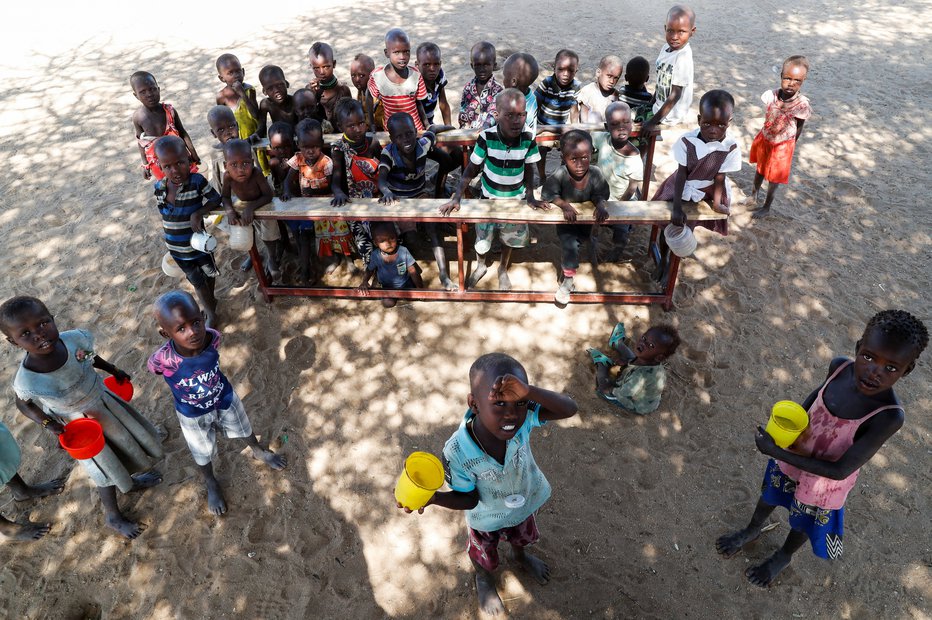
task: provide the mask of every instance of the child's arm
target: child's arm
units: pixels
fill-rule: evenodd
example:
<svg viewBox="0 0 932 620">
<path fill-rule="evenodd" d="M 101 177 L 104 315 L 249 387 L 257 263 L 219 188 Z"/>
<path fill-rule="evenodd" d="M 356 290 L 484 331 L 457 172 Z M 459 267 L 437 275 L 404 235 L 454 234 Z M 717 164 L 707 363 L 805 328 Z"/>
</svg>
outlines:
<svg viewBox="0 0 932 620">
<path fill-rule="evenodd" d="M 590 108 L 586 104 L 581 102 L 577 102 L 577 107 L 579 114 L 579 120 L 583 123 L 587 123 L 589 118 Z"/>
<path fill-rule="evenodd" d="M 372 278 L 375 274 L 377 270 L 367 268 L 364 273 L 363 278 L 361 282 L 357 288 L 364 293 L 368 294 L 367 293 L 370 288 L 370 283 Z M 370 258 L 370 260 L 375 260 L 374 258 Z"/>
<path fill-rule="evenodd" d="M 730 208 L 723 203 L 723 199 L 725 194 L 725 173 L 722 172 L 717 174 L 714 179 L 712 209 L 717 212 L 726 214 L 730 214 Z"/>
<path fill-rule="evenodd" d="M 802 132 L 804 123 L 805 123 L 805 119 L 797 118 L 796 121 L 797 126 L 796 130 L 796 134 L 794 140 L 798 142 Z"/>
<path fill-rule="evenodd" d="M 370 131 L 374 132 L 377 130 L 374 117 L 375 103 L 373 98 L 368 88 L 365 97 L 366 105 L 366 109 L 368 113 L 368 122 Z"/>
<path fill-rule="evenodd" d="M 647 135 L 656 128 L 673 108 L 682 96 L 684 86 L 672 85 L 669 95 L 659 110 L 654 114 L 652 118 L 642 124 L 641 133 Z"/>
<path fill-rule="evenodd" d="M 282 194 L 280 198 L 283 202 L 289 201 L 292 196 L 292 189 L 297 177 L 297 172 L 295 168 L 289 166 L 289 169 L 285 178 L 282 189 Z"/>
<path fill-rule="evenodd" d="M 49 416 L 31 400 L 24 400 L 16 395 L 15 400 L 17 408 L 24 416 L 56 435 L 61 435 L 64 431 L 64 426 Z"/>
<path fill-rule="evenodd" d="M 683 226 L 686 222 L 686 216 L 682 206 L 682 195 L 688 175 L 688 171 L 686 165 L 679 165 L 677 170 L 674 182 L 674 195 L 672 201 L 671 223 L 678 226 Z"/>
<path fill-rule="evenodd" d="M 421 289 L 425 288 L 423 280 L 418 270 L 416 263 L 414 263 L 408 267 L 407 272 L 415 287 Z"/>
<path fill-rule="evenodd" d="M 574 124 L 579 122 L 580 116 L 580 109 L 578 103 L 574 102 L 572 107 L 570 111 L 569 120 L 570 124 Z"/>
<path fill-rule="evenodd" d="M 183 126 L 177 110 L 173 109 L 174 123 L 180 136 L 184 142 L 193 163 L 200 165 L 201 161 L 196 151 L 192 141 L 189 135 Z"/>
<path fill-rule="evenodd" d="M 447 216 L 451 213 L 459 210 L 462 194 L 472 181 L 481 171 L 481 166 L 471 160 L 463 172 L 457 188 L 449 202 L 440 207 L 439 212 L 442 215 Z"/>
<path fill-rule="evenodd" d="M 241 219 L 242 223 L 247 226 L 253 223 L 255 210 L 272 202 L 273 196 L 273 191 L 270 185 L 258 168 L 254 167 L 253 173 L 251 179 L 260 191 L 260 197 L 256 199 L 242 202 L 243 208 Z"/>
<path fill-rule="evenodd" d="M 344 185 L 345 165 L 345 158 L 341 152 L 334 152 L 334 164 L 331 182 L 333 197 L 331 201 L 331 206 L 336 207 L 340 207 L 351 201 L 343 189 Z"/>
<path fill-rule="evenodd" d="M 95 355 L 93 362 L 93 367 L 104 371 L 112 375 L 120 382 L 127 381 L 131 379 L 130 375 L 98 355 Z"/>
<path fill-rule="evenodd" d="M 444 125 L 451 125 L 451 109 L 445 93 L 445 87 L 441 86 L 439 90 L 438 101 L 438 105 Z"/>
<path fill-rule="evenodd" d="M 416 101 L 417 109 L 417 113 L 420 120 L 422 126 L 427 126 L 427 122 L 426 113 L 424 109 L 423 103 L 420 99 Z"/>
<path fill-rule="evenodd" d="M 270 99 L 266 98 L 259 103 L 258 110 L 258 115 L 257 119 L 258 125 L 255 133 L 261 138 L 267 136 L 267 118 L 270 112 L 268 103 Z"/>
<path fill-rule="evenodd" d="M 532 209 L 541 210 L 548 210 L 552 207 L 548 203 L 540 201 L 534 197 L 533 190 L 533 184 L 535 172 L 535 163 L 525 163 L 524 180 L 523 180 L 526 191 L 525 197 L 528 204 Z"/>
<path fill-rule="evenodd" d="M 232 205 L 232 181 L 229 173 L 224 173 L 223 178 L 221 192 L 221 200 L 228 222 L 232 225 L 242 225 L 239 215 Z"/>
<path fill-rule="evenodd" d="M 138 120 L 137 119 L 138 110 L 133 116 L 132 120 L 134 128 L 135 137 L 137 138 L 137 144 L 142 161 L 143 175 L 146 180 L 151 179 L 151 172 L 149 167 L 149 163 L 146 157 L 145 148 L 140 144 L 138 144 L 138 138 L 145 132 Z"/>
<path fill-rule="evenodd" d="M 517 376 L 510 374 L 506 374 L 496 378 L 488 396 L 489 401 L 499 401 L 514 402 L 529 400 L 538 403 L 541 407 L 539 414 L 540 420 L 552 420 L 565 419 L 571 417 L 577 413 L 578 407 L 575 401 L 567 395 L 528 384 Z"/>
<path fill-rule="evenodd" d="M 631 179 L 628 186 L 625 191 L 619 199 L 619 201 L 626 201 L 630 199 L 634 194 L 638 188 L 640 184 L 639 180 Z"/>
<path fill-rule="evenodd" d="M 389 205 L 393 205 L 396 201 L 395 197 L 388 184 L 389 167 L 382 165 L 379 166 L 378 183 L 378 187 L 381 194 L 379 199 L 379 203 Z"/>
<path fill-rule="evenodd" d="M 430 133 L 437 134 L 453 130 L 456 128 L 445 121 L 445 124 L 434 124 L 429 126 L 425 131 L 425 133 Z"/>
</svg>

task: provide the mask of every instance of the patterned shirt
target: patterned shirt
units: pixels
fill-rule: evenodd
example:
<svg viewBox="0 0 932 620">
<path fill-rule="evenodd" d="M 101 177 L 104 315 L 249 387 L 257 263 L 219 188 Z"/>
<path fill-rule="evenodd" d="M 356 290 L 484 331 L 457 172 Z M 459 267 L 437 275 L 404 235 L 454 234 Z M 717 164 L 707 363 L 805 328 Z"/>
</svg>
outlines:
<svg viewBox="0 0 932 620">
<path fill-rule="evenodd" d="M 448 82 L 442 69 L 442 67 L 432 88 L 428 92 L 428 98 L 423 101 L 423 105 L 428 126 L 434 123 L 434 112 L 438 104 L 439 100 L 440 91 L 446 87 Z"/>
<path fill-rule="evenodd" d="M 694 86 L 693 78 L 694 72 L 694 66 L 691 47 L 688 43 L 677 50 L 668 51 L 668 46 L 664 45 L 656 61 L 656 88 L 655 99 L 652 110 L 655 115 L 664 104 L 671 93 L 673 86 L 679 86 L 683 89 L 680 98 L 662 121 L 665 124 L 677 124 L 685 121 L 692 103 Z"/>
<path fill-rule="evenodd" d="M 409 114 L 412 118 L 418 131 L 425 130 L 417 111 L 417 101 L 423 101 L 429 98 L 424 81 L 420 73 L 414 67 L 408 67 L 408 77 L 400 84 L 393 83 L 385 73 L 385 67 L 379 67 L 374 70 L 370 77 L 368 84 L 368 90 L 374 100 L 380 100 L 383 107 L 386 126 L 392 114 L 400 112 Z"/>
<path fill-rule="evenodd" d="M 213 204 L 219 208 L 221 204 L 221 198 L 219 194 L 200 173 L 193 173 L 182 187 L 177 190 L 174 204 L 168 202 L 168 182 L 167 177 L 155 183 L 154 192 L 161 217 L 165 243 L 171 255 L 176 261 L 183 260 L 191 261 L 203 259 L 205 254 L 192 248 L 189 242 L 193 233 L 190 221 L 191 216 L 208 204 Z"/>
<path fill-rule="evenodd" d="M 644 366 L 629 364 L 623 368 L 611 393 L 622 407 L 632 412 L 643 415 L 655 411 L 659 406 L 662 392 L 665 386 L 665 371 L 663 365 L 649 366 Z"/>
<path fill-rule="evenodd" d="M 147 366 L 151 373 L 162 375 L 172 392 L 175 402 L 175 408 L 180 414 L 190 418 L 198 417 L 212 411 L 229 408 L 233 398 L 233 387 L 219 368 L 219 349 L 221 338 L 220 333 L 208 327 L 205 335 L 209 340 L 200 353 L 191 357 L 184 357 L 175 350 L 173 343 L 170 339 L 149 358 Z"/>
<path fill-rule="evenodd" d="M 764 138 L 771 143 L 779 143 L 795 138 L 797 129 L 796 119 L 806 120 L 811 117 L 812 111 L 808 98 L 798 92 L 789 100 L 784 101 L 779 98 L 779 89 L 764 92 L 761 96 L 761 100 L 767 106 L 765 120 L 762 131 Z"/>
<path fill-rule="evenodd" d="M 459 117 L 459 127 L 464 128 L 471 128 L 476 129 L 489 127 L 495 123 L 494 115 L 496 111 L 495 97 L 505 88 L 492 76 L 479 92 L 475 78 L 469 81 L 464 88 L 462 93 Z"/>
<path fill-rule="evenodd" d="M 429 153 L 436 141 L 436 135 L 430 132 L 425 132 L 418 140 L 415 149 L 415 169 L 408 168 L 401 155 L 394 143 L 390 143 L 381 151 L 379 166 L 379 170 L 386 169 L 388 173 L 387 185 L 397 198 L 411 198 L 420 196 L 425 192 L 426 182 L 426 163 Z"/>
<path fill-rule="evenodd" d="M 290 167 L 299 172 L 299 185 L 301 189 L 302 196 L 321 196 L 330 194 L 330 181 L 333 170 L 333 161 L 324 154 L 313 164 L 308 164 L 302 153 L 298 152 L 287 162 Z"/>
<path fill-rule="evenodd" d="M 481 184 L 483 196 L 491 199 L 516 198 L 525 192 L 524 179 L 525 165 L 540 161 L 540 154 L 533 135 L 526 131 L 520 134 L 517 145 L 504 144 L 496 126 L 481 131 L 477 138 L 469 162 L 482 167 Z"/>
<path fill-rule="evenodd" d="M 476 507 L 466 512 L 466 520 L 469 527 L 478 531 L 491 532 L 518 525 L 538 510 L 550 498 L 551 486 L 536 463 L 530 448 L 529 439 L 531 431 L 546 424 L 539 418 L 540 404 L 528 403 L 528 412 L 524 423 L 512 439 L 507 441 L 504 465 L 485 453 L 470 435 L 467 424 L 476 415 L 471 411 L 467 411 L 458 429 L 446 443 L 443 450 L 443 460 L 447 483 L 452 490 L 465 493 L 478 489 L 479 501 Z M 513 509 L 505 506 L 505 498 L 513 494 L 521 494 L 526 500 L 523 506 Z"/>
<path fill-rule="evenodd" d="M 525 95 L 527 116 L 525 125 L 525 129 L 533 135 L 536 135 L 538 120 L 538 102 L 535 93 L 529 89 Z"/>
<path fill-rule="evenodd" d="M 556 77 L 552 75 L 542 80 L 535 91 L 538 106 L 537 119 L 540 125 L 560 125 L 569 123 L 570 113 L 576 102 L 576 96 L 581 87 L 581 81 L 574 79 L 568 87 L 564 88 L 558 84 Z"/>
<path fill-rule="evenodd" d="M 626 84 L 620 89 L 619 96 L 619 100 L 628 104 L 631 109 L 632 115 L 632 121 L 635 123 L 642 123 L 650 118 L 653 114 L 652 108 L 653 104 L 653 96 L 647 89 L 642 87 L 640 90 L 635 89 Z"/>
</svg>

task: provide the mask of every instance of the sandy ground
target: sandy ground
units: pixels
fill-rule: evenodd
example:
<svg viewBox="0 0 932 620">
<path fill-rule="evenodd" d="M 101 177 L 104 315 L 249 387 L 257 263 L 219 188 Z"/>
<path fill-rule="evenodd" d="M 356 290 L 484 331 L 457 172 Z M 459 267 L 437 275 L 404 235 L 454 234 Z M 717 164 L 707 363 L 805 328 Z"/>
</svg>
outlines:
<svg viewBox="0 0 932 620">
<path fill-rule="evenodd" d="M 748 586 L 742 571 L 768 555 L 787 533 L 786 521 L 738 558 L 724 562 L 712 550 L 715 537 L 747 521 L 766 460 L 753 448 L 753 430 L 777 399 L 803 399 L 822 379 L 833 355 L 850 354 L 868 316 L 888 306 L 910 309 L 931 324 L 929 284 L 932 217 L 922 198 L 930 184 L 929 52 L 923 36 L 932 20 L 927 2 L 812 3 L 793 11 L 768 2 L 699 2 L 695 48 L 697 93 L 724 86 L 739 100 L 732 131 L 747 147 L 761 123 L 760 92 L 777 85 L 772 67 L 792 52 L 809 55 L 813 66 L 805 88 L 816 110 L 799 147 L 792 185 L 767 221 L 754 221 L 738 206 L 727 238 L 701 234 L 697 256 L 685 263 L 672 314 L 644 307 L 415 303 L 385 311 L 377 302 L 288 300 L 265 304 L 231 252 L 224 249 L 218 291 L 225 320 L 223 366 L 243 398 L 259 433 L 291 459 L 282 475 L 262 469 L 228 441 L 216 465 L 231 507 L 223 519 L 209 516 L 192 460 L 176 426 L 167 387 L 144 371 L 145 358 L 161 343 L 146 308 L 157 295 L 179 285 L 158 268 L 163 251 L 150 188 L 141 178 L 129 118 L 135 104 L 126 80 L 137 68 L 153 71 L 205 156 L 212 141 L 204 118 L 219 85 L 212 64 L 221 52 L 237 52 L 253 84 L 263 63 L 281 64 L 295 87 L 308 80 L 305 50 L 317 38 L 334 44 L 343 80 L 353 53 L 381 54 L 381 36 L 390 26 L 405 26 L 415 43 L 431 38 L 442 47 L 452 105 L 468 75 L 468 46 L 486 37 L 502 52 L 526 50 L 547 62 L 562 45 L 579 51 L 585 82 L 604 53 L 654 58 L 660 45 L 665 4 L 621 2 L 499 4 L 428 0 L 420 3 L 278 3 L 274 17 L 251 4 L 219 14 L 197 3 L 136 17 L 123 4 L 42 6 L 42 23 L 21 6 L 6 21 L 0 100 L 2 295 L 32 293 L 46 300 L 63 328 L 90 327 L 102 354 L 135 375 L 140 409 L 170 428 L 162 487 L 120 500 L 149 530 L 129 543 L 104 530 L 96 492 L 81 470 L 14 409 L 11 389 L 4 392 L 2 416 L 24 448 L 23 476 L 33 481 L 71 473 L 62 496 L 20 505 L 3 491 L 0 508 L 10 518 L 55 522 L 49 537 L 34 544 L 0 544 L 0 618 L 76 618 L 93 603 L 109 618 L 471 618 L 477 615 L 461 515 L 437 509 L 409 517 L 393 508 L 392 487 L 405 455 L 418 448 L 438 453 L 465 410 L 467 366 L 481 353 L 503 349 L 524 362 L 534 382 L 575 396 L 580 416 L 536 433 L 533 450 L 555 491 L 538 518 L 543 534 L 539 552 L 554 568 L 553 582 L 542 588 L 505 563 L 500 589 L 510 614 L 526 618 L 932 618 L 929 473 L 931 395 L 929 353 L 898 389 L 908 411 L 907 425 L 866 467 L 848 503 L 845 558 L 831 565 L 803 552 L 770 592 Z M 669 365 L 669 386 L 659 411 L 643 419 L 619 414 L 596 398 L 584 348 L 603 345 L 618 319 L 636 333 L 658 320 L 677 324 L 685 344 Z M 517 260 L 515 282 L 549 287 L 558 257 L 554 232 L 540 227 L 535 249 Z M 646 282 L 641 257 L 629 268 L 600 272 L 600 281 Z M 8 345 L 0 353 L 0 384 L 9 386 L 21 353 Z M 749 190 L 753 172 L 748 165 L 734 178 L 739 194 Z M 659 149 L 667 155 L 675 131 Z"/>
</svg>

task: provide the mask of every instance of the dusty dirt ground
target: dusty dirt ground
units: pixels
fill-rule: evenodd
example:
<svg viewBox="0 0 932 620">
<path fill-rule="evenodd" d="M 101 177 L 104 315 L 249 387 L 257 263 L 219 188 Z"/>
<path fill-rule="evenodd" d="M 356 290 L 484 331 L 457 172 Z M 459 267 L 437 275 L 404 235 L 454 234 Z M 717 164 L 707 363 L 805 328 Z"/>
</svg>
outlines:
<svg viewBox="0 0 932 620">
<path fill-rule="evenodd" d="M 10 518 L 55 522 L 50 535 L 35 544 L 0 543 L 0 618 L 77 618 L 92 603 L 108 618 L 471 618 L 477 615 L 462 516 L 438 508 L 410 517 L 393 508 L 392 487 L 405 455 L 416 449 L 439 452 L 465 411 L 467 368 L 480 353 L 503 349 L 523 361 L 534 383 L 574 395 L 580 415 L 534 435 L 534 453 L 555 491 L 538 518 L 543 537 L 538 550 L 554 569 L 551 585 L 540 587 L 505 563 L 499 588 L 513 618 L 929 618 L 932 614 L 929 473 L 931 397 L 929 351 L 898 389 L 908 412 L 907 424 L 866 467 L 848 503 L 845 558 L 829 565 L 803 550 L 771 591 L 756 590 L 742 575 L 747 566 L 768 556 L 788 532 L 785 521 L 735 560 L 721 560 L 712 549 L 716 537 L 748 520 L 766 461 L 754 448 L 753 431 L 776 399 L 802 399 L 821 382 L 833 355 L 850 354 L 867 318 L 887 306 L 909 309 L 931 325 L 929 283 L 932 218 L 923 198 L 930 184 L 929 50 L 923 35 L 932 21 L 927 2 L 810 2 L 795 10 L 770 2 L 697 1 L 698 31 L 693 39 L 697 93 L 723 86 L 739 101 L 731 131 L 747 146 L 763 120 L 759 94 L 778 85 L 773 67 L 789 54 L 804 53 L 813 64 L 805 89 L 815 108 L 797 152 L 792 183 L 767 221 L 752 220 L 739 204 L 727 238 L 700 233 L 700 249 L 684 266 L 672 314 L 656 308 L 593 305 L 408 303 L 387 311 L 376 302 L 281 299 L 266 305 L 230 250 L 219 253 L 224 272 L 218 284 L 225 342 L 223 362 L 259 433 L 291 460 L 284 474 L 262 470 L 231 442 L 223 442 L 217 470 L 228 491 L 230 512 L 221 519 L 208 514 L 197 474 L 173 416 L 171 398 L 161 380 L 145 373 L 145 359 L 161 342 L 146 308 L 158 294 L 183 284 L 161 273 L 163 249 L 150 185 L 142 180 L 129 117 L 136 104 L 126 81 L 133 70 L 146 69 L 158 76 L 164 100 L 175 104 L 203 156 L 213 143 L 205 119 L 219 85 L 213 62 L 221 52 L 236 52 L 254 84 L 262 64 L 281 64 L 295 89 L 310 77 L 304 53 L 318 38 L 335 45 L 342 80 L 355 52 L 380 57 L 384 31 L 403 25 L 415 44 L 430 39 L 441 45 L 452 105 L 469 76 L 468 49 L 476 40 L 490 39 L 502 54 L 523 49 L 546 63 L 563 45 L 580 52 L 582 81 L 590 81 L 602 54 L 657 56 L 667 4 L 628 2 L 425 2 L 285 3 L 211 11 L 205 3 L 149 8 L 149 16 L 131 14 L 127 4 L 43 6 L 41 24 L 28 6 L 14 8 L 4 35 L 0 100 L 2 295 L 35 294 L 47 301 L 62 328 L 93 329 L 100 353 L 135 375 L 140 410 L 170 429 L 161 487 L 120 501 L 148 530 L 130 543 L 104 530 L 96 492 L 82 471 L 14 408 L 12 390 L 4 390 L 2 416 L 24 448 L 23 476 L 31 482 L 70 473 L 63 495 L 20 505 L 0 493 L 0 511 Z M 685 344 L 669 364 L 669 384 L 659 411 L 643 418 L 620 414 L 595 397 L 586 346 L 601 346 L 619 319 L 636 333 L 661 320 L 677 325 Z M 550 286 L 558 256 L 555 234 L 539 226 L 535 248 L 516 260 L 515 282 Z M 632 267 L 600 272 L 600 282 L 646 281 L 645 260 L 638 255 Z M 7 345 L 0 348 L 0 385 L 10 385 L 21 353 Z M 747 164 L 733 179 L 739 194 L 749 192 L 753 171 Z M 659 146 L 661 170 L 676 130 Z"/>
</svg>

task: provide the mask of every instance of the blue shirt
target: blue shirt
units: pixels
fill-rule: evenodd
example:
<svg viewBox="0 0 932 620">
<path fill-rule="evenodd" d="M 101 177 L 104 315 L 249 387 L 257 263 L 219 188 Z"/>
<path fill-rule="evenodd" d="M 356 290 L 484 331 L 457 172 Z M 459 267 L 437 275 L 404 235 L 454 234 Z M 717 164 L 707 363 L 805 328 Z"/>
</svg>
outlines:
<svg viewBox="0 0 932 620">
<path fill-rule="evenodd" d="M 148 359 L 148 368 L 150 372 L 162 375 L 172 392 L 175 402 L 175 408 L 181 414 L 190 418 L 198 417 L 212 411 L 229 408 L 232 402 L 233 392 L 232 385 L 219 368 L 219 347 L 221 338 L 220 333 L 207 327 L 207 336 L 210 340 L 199 354 L 192 357 L 184 357 L 176 351 L 170 339 Z"/>
<path fill-rule="evenodd" d="M 373 249 L 368 267 L 370 271 L 375 271 L 377 278 L 383 289 L 399 289 L 406 288 L 410 282 L 409 268 L 415 264 L 415 260 L 406 247 L 399 245 L 397 249 L 395 259 L 390 262 L 386 262 L 384 256 L 378 248 Z"/>
<path fill-rule="evenodd" d="M 574 79 L 568 87 L 563 88 L 558 84 L 555 76 L 550 76 L 541 81 L 535 92 L 538 106 L 537 119 L 540 125 L 559 125 L 569 123 L 570 113 L 576 102 L 576 95 L 581 87 L 581 81 Z"/>
<path fill-rule="evenodd" d="M 203 260 L 206 255 L 192 248 L 190 242 L 193 231 L 190 224 L 190 217 L 208 203 L 213 203 L 219 208 L 221 204 L 221 198 L 219 194 L 200 173 L 192 173 L 185 184 L 177 190 L 174 203 L 168 203 L 167 177 L 155 182 L 154 191 L 158 209 L 161 215 L 164 240 L 171 255 L 177 261 Z"/>
<path fill-rule="evenodd" d="M 379 168 L 388 170 L 387 184 L 397 198 L 412 198 L 420 196 L 426 191 L 426 164 L 428 155 L 436 140 L 436 136 L 430 132 L 425 132 L 418 140 L 415 149 L 415 163 L 414 168 L 408 168 L 395 144 L 391 143 L 381 151 Z"/>
</svg>

